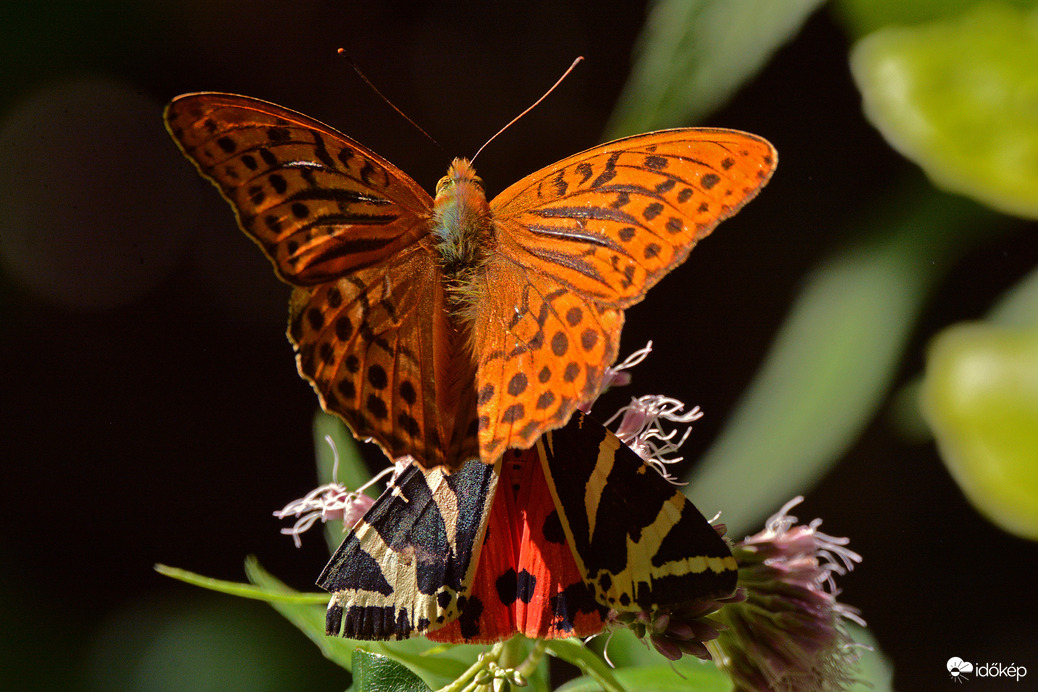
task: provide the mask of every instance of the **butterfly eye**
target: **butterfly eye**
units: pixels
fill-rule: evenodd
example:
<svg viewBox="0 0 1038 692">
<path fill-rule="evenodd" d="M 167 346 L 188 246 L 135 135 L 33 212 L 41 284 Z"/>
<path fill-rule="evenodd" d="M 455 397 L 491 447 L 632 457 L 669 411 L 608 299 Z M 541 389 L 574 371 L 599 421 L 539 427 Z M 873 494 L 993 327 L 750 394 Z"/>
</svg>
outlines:
<svg viewBox="0 0 1038 692">
<path fill-rule="evenodd" d="M 437 183 L 435 192 L 437 197 L 444 193 L 448 188 L 453 186 L 453 180 L 451 176 L 444 176 Z"/>
</svg>

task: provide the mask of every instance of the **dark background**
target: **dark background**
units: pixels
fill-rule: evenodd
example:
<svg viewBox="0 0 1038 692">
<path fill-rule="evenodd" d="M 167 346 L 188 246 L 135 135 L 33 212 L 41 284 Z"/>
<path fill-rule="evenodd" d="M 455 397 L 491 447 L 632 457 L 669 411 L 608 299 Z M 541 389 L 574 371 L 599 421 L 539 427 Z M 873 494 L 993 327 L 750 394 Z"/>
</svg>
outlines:
<svg viewBox="0 0 1038 692">
<path fill-rule="evenodd" d="M 3 434 L 0 438 L 0 484 L 5 502 L 0 535 L 0 679 L 78 689 L 100 686 L 108 668 L 132 665 L 174 616 L 197 612 L 202 620 L 233 622 L 243 640 L 261 639 L 314 689 L 338 689 L 346 680 L 311 644 L 262 606 L 209 596 L 153 573 L 157 561 L 236 581 L 248 553 L 295 588 L 310 589 L 328 554 L 316 536 L 296 551 L 269 513 L 314 486 L 311 422 L 317 399 L 297 375 L 284 327 L 289 289 L 276 280 L 260 252 L 236 229 L 229 209 L 178 153 L 161 126 L 161 106 L 178 93 L 203 90 L 235 92 L 271 100 L 330 123 L 396 163 L 430 190 L 455 155 L 471 156 L 488 137 L 541 94 L 578 54 L 587 60 L 547 101 L 487 148 L 477 163 L 490 195 L 540 167 L 597 143 L 626 77 L 646 8 L 627 2 L 427 4 L 303 2 L 267 4 L 195 1 L 147 5 L 111 2 L 70 7 L 11 5 L 0 30 L 4 84 L 0 89 L 0 201 L 4 263 L 0 281 Z M 782 156 L 777 175 L 765 191 L 627 315 L 622 354 L 655 340 L 656 353 L 635 375 L 638 392 L 663 392 L 698 404 L 708 412 L 684 450 L 691 460 L 707 448 L 758 366 L 806 271 L 848 241 L 841 231 L 883 193 L 917 175 L 864 120 L 847 65 L 848 38 L 824 10 L 728 106 L 705 124 L 749 130 L 771 139 Z M 829 534 L 848 535 L 866 562 L 843 582 L 842 600 L 861 608 L 904 690 L 933 686 L 951 655 L 1029 666 L 1038 675 L 1033 587 L 1038 548 L 991 527 L 968 505 L 945 472 L 932 445 L 903 442 L 881 414 L 797 514 L 823 517 Z M 919 372 L 926 340 L 945 323 L 980 317 L 995 298 L 1038 263 L 1034 227 L 1021 226 L 966 257 L 930 304 L 903 363 L 902 382 Z M 382 103 L 334 52 L 342 45 L 383 92 L 440 142 L 447 156 Z M 234 637 L 214 648 L 245 667 Z M 228 687 L 245 674 L 231 670 Z"/>
</svg>

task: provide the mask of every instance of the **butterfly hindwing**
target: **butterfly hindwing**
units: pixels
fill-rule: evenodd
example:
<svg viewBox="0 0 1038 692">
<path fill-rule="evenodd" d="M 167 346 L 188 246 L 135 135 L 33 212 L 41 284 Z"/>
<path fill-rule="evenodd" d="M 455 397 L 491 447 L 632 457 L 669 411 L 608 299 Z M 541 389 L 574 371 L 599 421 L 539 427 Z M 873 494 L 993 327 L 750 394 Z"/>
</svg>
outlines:
<svg viewBox="0 0 1038 692">
<path fill-rule="evenodd" d="M 676 605 L 700 597 L 715 598 L 730 595 L 736 587 L 737 567 L 728 545 L 684 495 L 604 427 L 578 412 L 565 427 L 547 434 L 536 447 L 581 574 L 599 602 L 618 611 L 651 611 L 660 606 Z"/>
<path fill-rule="evenodd" d="M 564 534 L 554 502 L 534 450 L 509 451 L 505 457 L 474 581 L 465 598 L 460 616 L 455 622 L 430 634 L 429 639 L 455 643 L 491 643 L 509 638 L 518 633 L 534 639 L 552 639 L 596 634 L 603 629 L 607 609 L 597 602 L 583 581 Z"/>
<path fill-rule="evenodd" d="M 451 476 L 438 469 L 428 471 L 412 464 L 385 491 L 340 546 L 318 579 L 318 585 L 333 594 L 326 617 L 326 632 L 354 639 L 402 639 L 436 630 L 455 620 L 474 579 L 499 472 L 495 467 L 472 461 Z"/>
</svg>

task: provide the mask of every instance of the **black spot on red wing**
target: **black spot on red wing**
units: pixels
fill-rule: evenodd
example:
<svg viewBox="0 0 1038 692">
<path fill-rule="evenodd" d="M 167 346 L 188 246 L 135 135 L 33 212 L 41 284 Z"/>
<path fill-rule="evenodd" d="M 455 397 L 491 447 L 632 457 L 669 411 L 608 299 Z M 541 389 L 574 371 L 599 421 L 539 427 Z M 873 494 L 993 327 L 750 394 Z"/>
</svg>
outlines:
<svg viewBox="0 0 1038 692">
<path fill-rule="evenodd" d="M 546 540 L 552 543 L 559 544 L 565 543 L 566 539 L 562 524 L 557 510 L 553 509 L 546 518 L 542 527 L 542 532 Z"/>
<path fill-rule="evenodd" d="M 508 384 L 508 393 L 512 396 L 519 396 L 525 391 L 528 385 L 528 381 L 526 375 L 521 372 L 513 375 Z"/>
<path fill-rule="evenodd" d="M 543 366 L 541 370 L 538 375 L 538 379 L 540 383 L 545 383 L 549 381 L 551 377 L 551 369 L 547 366 Z"/>
<path fill-rule="evenodd" d="M 722 169 L 728 171 L 735 163 L 734 159 L 727 157 L 721 161 L 721 165 Z"/>
<path fill-rule="evenodd" d="M 700 178 L 700 182 L 703 187 L 708 190 L 714 187 L 720 181 L 720 177 L 718 175 L 711 173 L 704 175 Z"/>
<path fill-rule="evenodd" d="M 506 408 L 502 415 L 501 420 L 504 423 L 514 423 L 523 420 L 525 417 L 525 411 L 524 406 L 520 403 L 515 403 Z"/>
<path fill-rule="evenodd" d="M 564 381 L 569 382 L 575 381 L 580 372 L 580 368 L 578 364 L 574 362 L 570 362 L 566 367 L 564 373 Z"/>
<path fill-rule="evenodd" d="M 525 569 L 518 573 L 516 583 L 516 598 L 524 603 L 529 603 L 535 593 L 537 581 L 537 577 Z"/>
<path fill-rule="evenodd" d="M 386 405 L 381 398 L 374 394 L 369 394 L 366 403 L 366 409 L 372 416 L 378 420 L 385 420 L 388 416 L 388 411 Z"/>
<path fill-rule="evenodd" d="M 322 329 L 324 325 L 324 315 L 318 308 L 312 307 L 307 312 L 307 319 L 312 329 L 318 331 Z"/>
<path fill-rule="evenodd" d="M 344 364 L 348 372 L 355 374 L 358 372 L 360 366 L 358 358 L 352 354 L 345 359 Z"/>
<path fill-rule="evenodd" d="M 287 189 L 287 182 L 282 175 L 275 173 L 268 176 L 267 180 L 276 193 L 280 195 L 285 193 Z"/>
<path fill-rule="evenodd" d="M 480 628 L 479 621 L 484 609 L 482 602 L 478 597 L 473 596 L 466 599 L 458 619 L 460 632 L 463 638 L 470 639 L 477 638 L 480 634 Z"/>
<path fill-rule="evenodd" d="M 653 202 L 643 211 L 643 218 L 650 221 L 658 216 L 663 210 L 663 204 L 659 202 Z"/>
<path fill-rule="evenodd" d="M 598 339 L 598 333 L 591 329 L 585 329 L 581 335 L 581 342 L 582 348 L 586 351 L 591 351 L 597 343 Z"/>
<path fill-rule="evenodd" d="M 581 614 L 596 614 L 603 619 L 606 615 L 607 609 L 597 602 L 590 590 L 581 580 L 571 584 L 549 600 L 549 606 L 554 616 L 556 630 L 564 632 L 569 632 L 573 630 L 577 616 Z"/>
<path fill-rule="evenodd" d="M 375 388 L 379 390 L 385 389 L 388 384 L 388 377 L 384 368 L 378 364 L 373 364 L 368 368 L 367 377 L 370 384 Z"/>
<path fill-rule="evenodd" d="M 356 395 L 356 391 L 355 386 L 352 380 L 344 378 L 339 380 L 336 386 L 342 396 L 351 401 L 355 399 Z"/>
<path fill-rule="evenodd" d="M 553 354 L 558 357 L 562 357 L 567 353 L 569 345 L 568 343 L 568 339 L 565 333 L 559 331 L 554 334 L 551 340 L 551 346 Z"/>
<path fill-rule="evenodd" d="M 477 399 L 477 405 L 482 406 L 486 405 L 494 397 L 495 389 L 493 385 L 494 384 L 486 383 L 479 391 Z"/>
<path fill-rule="evenodd" d="M 282 142 L 288 140 L 290 137 L 290 133 L 286 128 L 280 127 L 269 127 L 267 130 L 267 134 L 269 139 L 274 142 Z"/>
<path fill-rule="evenodd" d="M 404 380 L 399 387 L 400 396 L 407 404 L 412 405 L 416 404 L 417 393 L 412 383 L 408 380 Z"/>
<path fill-rule="evenodd" d="M 236 144 L 232 138 L 224 135 L 216 140 L 217 144 L 225 153 L 229 154 L 234 152 L 236 148 Z"/>
<path fill-rule="evenodd" d="M 291 205 L 291 210 L 294 216 L 299 219 L 305 219 L 309 214 L 309 210 L 306 204 L 300 202 L 296 202 Z"/>
<path fill-rule="evenodd" d="M 511 568 L 496 579 L 495 585 L 498 596 L 502 604 L 509 606 L 514 603 L 517 597 L 517 576 L 515 570 Z"/>
</svg>

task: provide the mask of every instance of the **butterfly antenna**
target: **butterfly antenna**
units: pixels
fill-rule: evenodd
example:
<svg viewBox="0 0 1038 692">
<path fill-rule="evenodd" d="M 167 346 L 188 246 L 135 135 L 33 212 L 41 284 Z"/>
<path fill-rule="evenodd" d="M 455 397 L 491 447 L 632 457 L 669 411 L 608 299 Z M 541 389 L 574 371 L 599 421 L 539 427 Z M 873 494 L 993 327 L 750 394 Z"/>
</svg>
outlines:
<svg viewBox="0 0 1038 692">
<path fill-rule="evenodd" d="M 387 104 L 402 117 L 433 143 L 437 148 L 446 153 L 442 146 L 420 126 L 387 98 L 361 70 L 354 60 L 348 55 L 344 48 L 339 48 L 337 51 L 347 62 L 365 84 L 370 88 Z"/>
<path fill-rule="evenodd" d="M 559 86 L 564 79 L 572 72 L 579 63 L 583 61 L 583 56 L 578 56 L 563 74 L 541 97 L 511 121 L 503 127 L 494 135 L 482 145 L 476 153 L 470 160 L 474 162 L 482 150 L 495 139 L 517 121 L 523 117 L 538 105 Z"/>
</svg>

